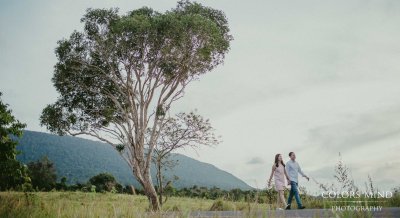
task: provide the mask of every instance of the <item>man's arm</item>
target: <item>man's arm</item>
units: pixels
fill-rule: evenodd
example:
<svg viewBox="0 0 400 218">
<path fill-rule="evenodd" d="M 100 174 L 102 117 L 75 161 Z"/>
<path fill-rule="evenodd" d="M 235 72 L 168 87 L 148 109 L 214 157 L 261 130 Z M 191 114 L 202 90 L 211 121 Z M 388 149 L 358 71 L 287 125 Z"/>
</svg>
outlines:
<svg viewBox="0 0 400 218">
<path fill-rule="evenodd" d="M 287 179 L 290 180 L 291 180 L 291 177 L 289 176 L 290 172 L 294 171 L 293 170 L 293 167 L 291 162 L 289 160 L 286 164 L 285 169 L 286 174 L 287 172 Z M 287 183 L 290 184 L 290 183 L 291 182 Z"/>
<path fill-rule="evenodd" d="M 300 174 L 304 177 L 309 181 L 309 177 L 305 175 L 301 169 L 300 165 L 298 164 L 297 163 L 298 167 L 298 170 L 299 174 Z"/>
</svg>

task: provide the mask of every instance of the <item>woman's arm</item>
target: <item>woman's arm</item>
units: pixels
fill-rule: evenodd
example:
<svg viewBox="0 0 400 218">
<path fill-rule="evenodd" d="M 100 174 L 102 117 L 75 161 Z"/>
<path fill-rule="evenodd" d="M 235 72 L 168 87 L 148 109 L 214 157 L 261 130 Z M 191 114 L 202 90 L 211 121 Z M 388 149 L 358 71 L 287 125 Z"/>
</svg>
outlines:
<svg viewBox="0 0 400 218">
<path fill-rule="evenodd" d="M 270 186 L 274 171 L 276 170 L 276 166 L 275 163 L 272 167 L 272 169 L 268 183 L 268 186 Z"/>
<path fill-rule="evenodd" d="M 290 178 L 287 173 L 286 168 L 284 168 L 284 173 L 287 179 L 288 183 L 289 185 L 290 183 Z"/>
</svg>

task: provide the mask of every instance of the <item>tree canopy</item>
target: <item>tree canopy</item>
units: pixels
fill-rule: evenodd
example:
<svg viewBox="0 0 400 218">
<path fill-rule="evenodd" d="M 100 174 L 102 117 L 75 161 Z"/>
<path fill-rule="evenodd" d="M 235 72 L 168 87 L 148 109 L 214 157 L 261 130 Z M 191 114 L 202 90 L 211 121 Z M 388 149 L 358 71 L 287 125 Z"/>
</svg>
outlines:
<svg viewBox="0 0 400 218">
<path fill-rule="evenodd" d="M 221 11 L 208 8 L 196 3 L 181 1 L 176 8 L 163 14 L 146 7 L 132 11 L 125 15 L 120 16 L 117 9 L 89 9 L 81 21 L 85 23 L 83 32 L 74 31 L 69 39 L 59 40 L 56 52 L 58 62 L 55 66 L 55 72 L 52 80 L 60 96 L 56 103 L 46 107 L 41 118 L 42 124 L 46 125 L 51 131 L 61 134 L 77 132 L 83 132 L 96 135 L 98 129 L 104 130 L 113 123 L 126 122 L 125 111 L 149 109 L 151 103 L 158 103 L 156 112 L 160 115 L 170 106 L 170 100 L 176 100 L 182 93 L 174 93 L 180 86 L 184 86 L 193 80 L 222 63 L 232 37 L 229 33 L 226 17 Z M 156 102 L 150 102 L 155 94 L 156 87 L 161 87 L 162 97 Z M 141 126 L 140 120 L 136 117 L 126 117 L 137 126 Z M 138 103 L 144 103 L 145 108 L 141 109 Z"/>
</svg>

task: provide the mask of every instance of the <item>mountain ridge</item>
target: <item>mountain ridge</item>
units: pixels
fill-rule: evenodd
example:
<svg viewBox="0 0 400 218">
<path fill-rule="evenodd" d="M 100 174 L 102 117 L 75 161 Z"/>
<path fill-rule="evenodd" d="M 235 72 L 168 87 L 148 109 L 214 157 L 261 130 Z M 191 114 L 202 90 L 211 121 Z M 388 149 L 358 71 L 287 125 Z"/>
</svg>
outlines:
<svg viewBox="0 0 400 218">
<path fill-rule="evenodd" d="M 22 138 L 18 139 L 19 143 L 17 149 L 22 152 L 16 158 L 25 164 L 31 161 L 35 161 L 45 156 L 55 163 L 58 179 L 65 176 L 69 184 L 80 183 L 84 183 L 91 177 L 99 173 L 106 172 L 112 173 L 120 183 L 125 185 L 130 184 L 140 189 L 139 184 L 133 176 L 129 166 L 114 148 L 105 143 L 77 137 L 67 136 L 61 136 L 35 131 L 25 130 Z M 175 153 L 170 156 L 179 163 L 171 170 L 165 172 L 166 180 L 171 180 L 176 176 L 180 178 L 172 183 L 178 188 L 191 187 L 195 185 L 202 187 L 216 187 L 227 190 L 237 188 L 245 190 L 253 189 L 253 188 L 229 172 L 222 170 L 211 164 L 199 161 L 182 154 Z M 151 170 L 153 182 L 155 180 L 155 168 L 153 165 Z"/>
</svg>

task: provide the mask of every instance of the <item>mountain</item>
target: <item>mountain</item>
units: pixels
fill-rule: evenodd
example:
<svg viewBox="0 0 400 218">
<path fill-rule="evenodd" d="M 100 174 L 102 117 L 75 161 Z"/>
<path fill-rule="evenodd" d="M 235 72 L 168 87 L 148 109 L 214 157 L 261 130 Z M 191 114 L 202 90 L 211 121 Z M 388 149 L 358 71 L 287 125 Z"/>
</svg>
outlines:
<svg viewBox="0 0 400 218">
<path fill-rule="evenodd" d="M 17 159 L 24 163 L 35 161 L 46 155 L 55 165 L 58 178 L 66 177 L 69 184 L 73 184 L 78 182 L 85 183 L 93 176 L 103 172 L 109 172 L 122 184 L 131 184 L 136 187 L 140 187 L 138 182 L 134 178 L 129 166 L 123 159 L 116 150 L 109 145 L 101 142 L 76 137 L 66 136 L 59 136 L 45 133 L 30 131 L 24 131 L 23 137 L 17 141 L 19 141 L 17 148 L 22 153 L 17 156 Z M 231 174 L 216 167 L 210 164 L 198 161 L 183 154 L 171 154 L 171 158 L 178 161 L 178 165 L 171 170 L 167 170 L 164 175 L 168 178 L 172 178 L 176 175 L 179 179 L 173 183 L 176 188 L 191 187 L 195 185 L 212 188 L 213 186 L 227 190 L 235 188 L 239 188 L 243 190 L 253 189 L 244 182 Z M 155 169 L 153 165 L 151 173 L 154 181 L 155 179 Z"/>
</svg>

